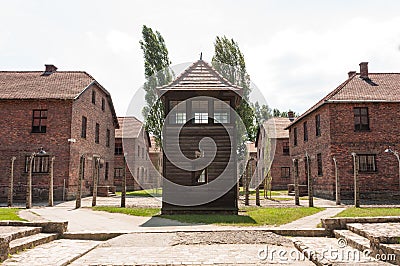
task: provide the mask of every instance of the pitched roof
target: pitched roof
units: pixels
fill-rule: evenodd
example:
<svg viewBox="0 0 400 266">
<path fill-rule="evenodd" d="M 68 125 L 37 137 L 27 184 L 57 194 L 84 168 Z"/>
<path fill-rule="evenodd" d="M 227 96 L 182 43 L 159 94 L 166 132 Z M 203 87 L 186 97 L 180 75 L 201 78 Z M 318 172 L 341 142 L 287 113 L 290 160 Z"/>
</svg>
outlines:
<svg viewBox="0 0 400 266">
<path fill-rule="evenodd" d="M 359 72 L 350 77 L 344 82 L 300 116 L 292 123 L 287 128 L 291 127 L 303 118 L 316 110 L 325 104 L 329 103 L 362 102 L 400 102 L 400 73 L 369 73 L 367 79 L 361 78 Z"/>
<path fill-rule="evenodd" d="M 198 60 L 190 66 L 181 74 L 173 81 L 169 84 L 158 88 L 162 93 L 169 90 L 232 90 L 240 94 L 241 94 L 242 88 L 231 83 L 226 79 L 219 73 L 209 64 L 202 60 Z"/>
<path fill-rule="evenodd" d="M 95 80 L 94 78 L 85 72 L 71 71 L 58 71 L 48 75 L 43 75 L 43 71 L 0 71 L 0 99 L 73 99 L 80 95 L 84 89 L 91 85 Z"/>
<path fill-rule="evenodd" d="M 51 99 L 72 100 L 76 99 L 88 88 L 95 83 L 106 95 L 114 118 L 114 124 L 117 129 L 119 127 L 113 103 L 109 92 L 103 87 L 90 75 L 83 71 L 57 71 L 50 74 L 46 74 L 42 71 L 0 71 L 0 100 L 21 100 L 44 99 Z"/>
<path fill-rule="evenodd" d="M 289 138 L 289 131 L 284 129 L 290 124 L 290 122 L 289 118 L 281 117 L 274 117 L 269 119 L 262 124 L 265 129 L 269 138 Z"/>
<path fill-rule="evenodd" d="M 141 130 L 143 126 L 143 123 L 135 117 L 133 116 L 129 116 L 131 117 L 118 117 L 118 123 L 119 121 L 120 128 L 115 130 L 115 138 L 138 138 Z"/>
</svg>

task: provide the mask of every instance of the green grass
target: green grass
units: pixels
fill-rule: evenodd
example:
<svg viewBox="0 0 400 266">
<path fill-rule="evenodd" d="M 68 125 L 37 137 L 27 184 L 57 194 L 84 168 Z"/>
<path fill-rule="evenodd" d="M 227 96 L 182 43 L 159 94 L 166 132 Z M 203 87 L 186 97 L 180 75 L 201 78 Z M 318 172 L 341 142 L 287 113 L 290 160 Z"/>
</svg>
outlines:
<svg viewBox="0 0 400 266">
<path fill-rule="evenodd" d="M 276 191 L 272 191 L 271 194 L 273 196 L 278 196 L 287 195 L 287 190 L 278 190 Z M 256 195 L 256 190 L 251 189 L 250 188 L 249 195 Z M 245 195 L 243 187 L 240 187 L 240 195 L 243 196 Z M 263 196 L 264 194 L 264 190 L 262 189 L 260 189 L 260 196 Z M 270 194 L 270 193 L 268 190 L 267 193 L 268 197 Z"/>
<path fill-rule="evenodd" d="M 133 191 L 129 191 L 125 194 L 128 196 L 146 197 L 154 197 L 154 196 L 158 197 L 162 196 L 162 189 L 150 189 L 146 190 L 141 190 Z M 120 192 L 116 192 L 117 195 L 121 196 L 122 193 Z"/>
<path fill-rule="evenodd" d="M 21 210 L 17 208 L 0 208 L 0 220 L 11 220 L 26 221 L 18 216 L 18 212 Z"/>
<path fill-rule="evenodd" d="M 288 223 L 301 218 L 307 216 L 320 212 L 325 208 L 311 208 L 307 207 L 295 208 L 263 208 L 249 207 L 244 209 L 244 213 L 239 215 L 189 215 L 159 215 L 159 217 L 175 220 L 186 223 L 215 224 L 220 225 L 232 225 L 247 226 L 270 225 L 280 225 Z"/>
<path fill-rule="evenodd" d="M 400 208 L 375 208 L 377 207 L 371 208 L 360 208 L 350 207 L 334 216 L 335 217 L 366 217 L 387 216 L 400 216 Z"/>
<path fill-rule="evenodd" d="M 156 215 L 160 213 L 160 209 L 158 208 L 125 208 L 106 206 L 97 206 L 92 208 L 93 210 L 98 211 L 103 211 L 111 213 L 120 213 L 135 216 L 139 216 L 150 217 Z"/>
</svg>

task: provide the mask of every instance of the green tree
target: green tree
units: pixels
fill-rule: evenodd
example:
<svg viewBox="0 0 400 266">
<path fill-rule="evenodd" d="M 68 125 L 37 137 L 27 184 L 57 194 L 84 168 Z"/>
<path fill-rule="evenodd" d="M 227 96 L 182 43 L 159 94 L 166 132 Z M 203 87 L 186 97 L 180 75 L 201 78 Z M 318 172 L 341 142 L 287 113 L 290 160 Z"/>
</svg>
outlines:
<svg viewBox="0 0 400 266">
<path fill-rule="evenodd" d="M 262 104 L 264 105 L 260 106 L 257 100 L 252 106 L 254 111 L 257 123 L 257 124 L 261 124 L 265 121 L 272 117 L 272 112 L 271 110 L 267 104 Z"/>
<path fill-rule="evenodd" d="M 245 131 L 238 128 L 238 132 L 247 132 L 247 134 L 243 134 L 239 143 L 244 143 L 245 140 L 254 140 L 257 129 L 255 113 L 253 108 L 249 101 L 249 95 L 251 91 L 250 84 L 250 77 L 247 72 L 244 56 L 240 50 L 238 45 L 233 39 L 229 39 L 225 36 L 221 37 L 217 36 L 214 45 L 214 55 L 212 59 L 212 64 L 215 69 L 230 82 L 243 88 L 242 100 L 241 103 L 237 109 L 238 114 L 242 120 L 245 127 Z M 241 150 L 243 147 L 239 147 Z"/>
<path fill-rule="evenodd" d="M 168 83 L 172 80 L 173 74 L 169 67 L 171 63 L 168 56 L 168 51 L 164 39 L 158 31 L 154 32 L 150 27 L 143 25 L 142 32 L 142 40 L 140 40 L 140 46 L 143 51 L 146 82 L 143 87 L 146 92 L 145 98 L 146 104 L 142 111 L 145 120 L 144 122 L 146 131 L 155 136 L 156 145 L 160 147 L 161 145 L 161 136 L 164 119 L 163 105 L 156 92 L 156 87 L 164 85 Z"/>
</svg>

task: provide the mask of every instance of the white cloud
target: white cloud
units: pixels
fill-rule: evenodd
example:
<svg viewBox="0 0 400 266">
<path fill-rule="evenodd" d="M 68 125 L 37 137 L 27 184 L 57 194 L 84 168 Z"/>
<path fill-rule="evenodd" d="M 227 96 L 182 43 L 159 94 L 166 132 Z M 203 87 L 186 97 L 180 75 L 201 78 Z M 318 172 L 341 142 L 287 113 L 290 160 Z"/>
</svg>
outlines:
<svg viewBox="0 0 400 266">
<path fill-rule="evenodd" d="M 125 53 L 130 53 L 134 52 L 135 48 L 137 48 L 137 43 L 138 43 L 132 36 L 132 35 L 127 33 L 115 30 L 111 30 L 113 31 L 108 32 L 106 38 L 107 42 L 113 53 L 121 55 Z"/>
</svg>

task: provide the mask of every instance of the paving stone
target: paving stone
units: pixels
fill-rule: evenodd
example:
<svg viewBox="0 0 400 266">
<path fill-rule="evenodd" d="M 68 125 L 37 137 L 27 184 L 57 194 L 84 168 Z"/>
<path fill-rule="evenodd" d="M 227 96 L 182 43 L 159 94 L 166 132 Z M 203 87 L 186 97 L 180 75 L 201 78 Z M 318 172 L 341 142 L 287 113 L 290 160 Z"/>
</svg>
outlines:
<svg viewBox="0 0 400 266">
<path fill-rule="evenodd" d="M 72 240 L 68 240 L 63 239 L 59 240 L 56 240 L 46 244 L 41 245 L 33 249 L 31 249 L 21 253 L 12 255 L 10 258 L 3 262 L 2 266 L 26 265 L 33 266 L 40 266 L 44 265 L 49 266 L 60 266 L 67 265 L 74 260 L 96 247 L 100 242 L 96 241 Z"/>
</svg>

